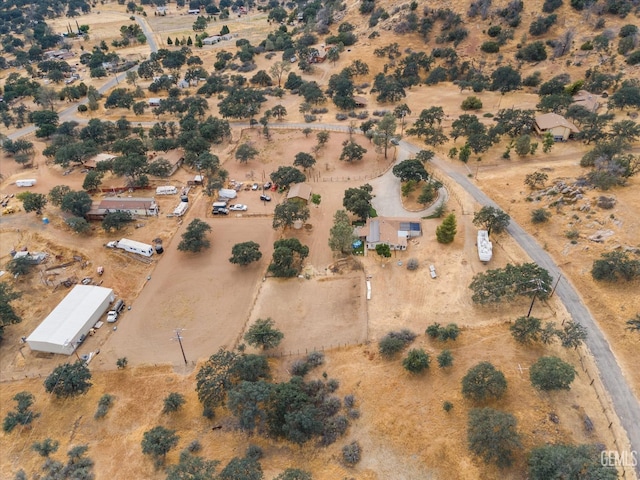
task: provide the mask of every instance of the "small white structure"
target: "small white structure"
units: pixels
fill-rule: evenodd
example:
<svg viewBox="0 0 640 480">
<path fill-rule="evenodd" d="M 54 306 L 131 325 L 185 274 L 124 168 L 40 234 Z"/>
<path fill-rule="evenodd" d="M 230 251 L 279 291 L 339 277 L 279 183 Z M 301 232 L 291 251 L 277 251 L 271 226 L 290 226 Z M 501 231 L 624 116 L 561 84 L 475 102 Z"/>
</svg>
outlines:
<svg viewBox="0 0 640 480">
<path fill-rule="evenodd" d="M 36 183 L 36 179 L 25 179 L 21 180 L 17 180 L 16 182 L 16 186 L 21 187 L 30 187 L 34 186 L 37 182 Z"/>
<path fill-rule="evenodd" d="M 489 239 L 487 230 L 479 230 L 477 236 L 477 246 L 479 259 L 483 262 L 487 262 L 491 260 L 492 256 L 492 243 Z"/>
<path fill-rule="evenodd" d="M 189 9 L 187 13 L 190 15 L 199 15 L 200 13 L 200 9 Z"/>
<path fill-rule="evenodd" d="M 53 353 L 71 355 L 81 342 L 80 338 L 87 335 L 89 331 L 105 312 L 115 297 L 112 289 L 96 286 L 76 285 L 71 291 L 28 337 L 26 341 L 32 350 Z"/>
<path fill-rule="evenodd" d="M 160 106 L 161 99 L 156 97 L 154 97 L 148 99 L 148 106 L 151 107 L 156 107 Z"/>
<path fill-rule="evenodd" d="M 221 39 L 222 37 L 219 35 L 215 35 L 207 37 L 206 38 L 202 40 L 203 45 L 212 45 L 218 43 Z"/>
<path fill-rule="evenodd" d="M 186 202 L 180 202 L 173 212 L 173 215 L 179 217 L 184 215 L 188 209 L 190 203 Z"/>
<path fill-rule="evenodd" d="M 237 192 L 233 189 L 220 189 L 218 193 L 218 197 L 222 200 L 225 199 L 229 200 L 234 199 L 237 197 Z"/>
<path fill-rule="evenodd" d="M 177 194 L 178 191 L 176 186 L 160 186 L 156 188 L 156 195 L 170 195 Z"/>
<path fill-rule="evenodd" d="M 115 248 L 122 249 L 129 252 L 138 254 L 149 257 L 153 256 L 153 249 L 151 245 L 140 242 L 133 240 L 123 238 L 115 244 Z"/>
</svg>

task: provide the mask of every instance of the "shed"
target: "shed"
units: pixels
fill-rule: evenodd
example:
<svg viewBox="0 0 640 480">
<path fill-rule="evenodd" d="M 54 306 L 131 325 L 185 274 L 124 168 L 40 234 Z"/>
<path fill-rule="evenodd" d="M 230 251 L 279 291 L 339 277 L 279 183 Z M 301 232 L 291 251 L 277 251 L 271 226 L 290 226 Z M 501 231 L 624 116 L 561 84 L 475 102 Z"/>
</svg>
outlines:
<svg viewBox="0 0 640 480">
<path fill-rule="evenodd" d="M 548 113 L 535 117 L 534 124 L 534 129 L 539 135 L 543 135 L 549 132 L 552 134 L 555 141 L 566 141 L 574 134 L 579 133 L 579 129 L 572 123 L 562 116 L 554 113 Z"/>
<path fill-rule="evenodd" d="M 291 186 L 287 195 L 287 200 L 298 200 L 303 202 L 307 204 L 310 198 L 312 188 L 310 184 L 304 183 L 296 183 Z"/>
<path fill-rule="evenodd" d="M 367 107 L 368 102 L 366 98 L 361 96 L 354 96 L 353 99 L 355 103 L 355 107 L 358 108 L 362 108 Z"/>
<path fill-rule="evenodd" d="M 148 106 L 151 107 L 156 107 L 160 106 L 161 99 L 156 97 L 154 97 L 148 99 Z"/>
<path fill-rule="evenodd" d="M 221 40 L 221 36 L 217 35 L 213 35 L 205 38 L 202 40 L 203 45 L 212 45 L 217 43 Z"/>
<path fill-rule="evenodd" d="M 101 153 L 96 155 L 85 161 L 83 166 L 88 169 L 92 169 L 96 168 L 98 163 L 105 161 L 109 161 L 115 159 L 116 157 L 115 155 L 106 153 Z"/>
<path fill-rule="evenodd" d="M 26 341 L 32 350 L 61 354 L 71 355 L 81 342 L 80 338 L 86 335 L 89 331 L 107 310 L 111 302 L 115 300 L 113 290 L 109 288 L 85 285 L 76 285 L 67 295 L 27 338 Z"/>
</svg>

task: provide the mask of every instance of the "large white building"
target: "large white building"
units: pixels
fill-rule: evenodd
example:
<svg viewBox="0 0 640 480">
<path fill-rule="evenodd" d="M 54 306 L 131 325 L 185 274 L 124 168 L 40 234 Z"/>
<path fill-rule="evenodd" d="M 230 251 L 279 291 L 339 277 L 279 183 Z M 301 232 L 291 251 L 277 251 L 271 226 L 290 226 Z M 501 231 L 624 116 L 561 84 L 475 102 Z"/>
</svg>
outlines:
<svg viewBox="0 0 640 480">
<path fill-rule="evenodd" d="M 89 331 L 108 309 L 110 304 L 114 301 L 115 297 L 112 289 L 97 286 L 77 285 L 69 293 L 29 336 L 26 341 L 32 350 L 61 354 L 71 355 L 77 347 L 80 338 L 87 335 Z"/>
</svg>

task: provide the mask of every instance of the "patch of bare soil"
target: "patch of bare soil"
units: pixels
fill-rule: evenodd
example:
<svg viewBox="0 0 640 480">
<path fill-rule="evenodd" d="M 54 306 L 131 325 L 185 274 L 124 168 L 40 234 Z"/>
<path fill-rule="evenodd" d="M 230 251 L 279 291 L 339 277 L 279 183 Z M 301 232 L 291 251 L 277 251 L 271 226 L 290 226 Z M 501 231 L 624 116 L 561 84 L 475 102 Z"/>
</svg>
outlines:
<svg viewBox="0 0 640 480">
<path fill-rule="evenodd" d="M 506 164 L 482 172 L 478 181 L 481 188 L 488 192 L 519 224 L 532 233 L 554 258 L 568 278 L 576 287 L 609 341 L 636 395 L 640 393 L 640 372 L 635 368 L 640 337 L 638 333 L 627 330 L 625 322 L 640 312 L 640 298 L 637 294 L 638 282 L 619 282 L 612 284 L 594 281 L 590 273 L 593 261 L 599 259 L 602 253 L 630 247 L 637 249 L 640 236 L 640 197 L 637 193 L 639 181 L 636 177 L 630 179 L 628 186 L 605 192 L 586 189 L 584 198 L 573 204 L 550 208 L 552 199 L 545 195 L 532 194 L 533 202 L 526 199 L 532 192 L 523 184 L 524 176 L 537 170 L 548 174 L 547 186 L 551 186 L 559 179 L 569 184 L 585 172 L 578 165 L 582 147 L 578 146 L 574 154 L 566 150 L 575 146 L 571 144 L 559 149 L 557 158 L 554 150 L 543 159 L 538 158 L 511 165 Z M 549 222 L 537 225 L 531 224 L 531 212 L 538 208 L 548 209 L 552 215 Z M 597 199 L 602 195 L 615 198 L 616 202 L 612 210 L 597 207 Z M 600 243 L 588 239 L 599 231 L 609 231 L 613 234 Z M 567 232 L 575 230 L 579 236 L 576 240 L 567 238 Z"/>
<path fill-rule="evenodd" d="M 318 448 L 311 444 L 301 447 L 273 439 L 245 435 L 234 430 L 232 421 L 223 409 L 211 423 L 203 418 L 195 390 L 195 372 L 184 376 L 173 372 L 169 367 L 139 367 L 116 371 L 93 370 L 93 386 L 87 394 L 75 399 L 57 400 L 45 394 L 42 384 L 43 378 L 4 383 L 0 393 L 0 416 L 4 417 L 13 404 L 10 397 L 26 389 L 36 396 L 34 411 L 41 414 L 28 429 L 17 429 L 10 434 L 0 433 L 0 446 L 4 453 L 0 460 L 0 475 L 10 479 L 20 467 L 29 473 L 38 471 L 43 460 L 31 448 L 32 443 L 49 437 L 60 441 L 60 449 L 53 457 L 60 460 L 72 445 L 89 444 L 88 454 L 96 463 L 94 470 L 98 480 L 110 478 L 164 478 L 166 473 L 154 469 L 153 462 L 142 454 L 140 444 L 144 432 L 157 424 L 176 430 L 180 438 L 178 446 L 167 455 L 167 464 L 176 464 L 180 451 L 196 438 L 202 445 L 201 456 L 226 462 L 233 457 L 242 455 L 249 444 L 261 445 L 265 454 L 261 461 L 266 478 L 272 478 L 289 466 L 312 471 L 314 478 L 325 480 L 348 477 L 367 480 L 391 478 L 398 479 L 433 478 L 463 479 L 522 478 L 526 459 L 524 453 L 518 454 L 514 468 L 501 471 L 486 466 L 467 452 L 466 439 L 467 412 L 474 406 L 460 396 L 460 382 L 467 369 L 482 360 L 489 360 L 505 373 L 509 386 L 505 398 L 488 406 L 515 413 L 524 449 L 549 442 L 601 443 L 612 446 L 607 422 L 585 375 L 579 375 L 569 391 L 543 394 L 534 390 L 529 383 L 527 369 L 540 355 L 554 353 L 575 364 L 577 354 L 552 348 L 524 347 L 514 344 L 506 325 L 496 324 L 488 327 L 465 328 L 456 342 L 443 344 L 420 335 L 411 347 L 423 347 L 432 357 L 432 366 L 426 374 L 414 377 L 403 370 L 400 359 L 389 361 L 379 359 L 376 344 L 327 351 L 325 365 L 312 372 L 311 377 L 319 377 L 322 371 L 339 380 L 338 397 L 353 393 L 361 415 L 337 443 L 326 448 Z M 362 445 L 362 461 L 354 468 L 345 468 L 341 462 L 341 447 L 355 439 Z M 171 391 L 185 395 L 186 404 L 180 411 L 169 415 L 161 414 L 163 400 Z M 99 397 L 106 392 L 115 397 L 113 406 L 102 420 L 93 419 Z M 276 380 L 287 380 L 286 371 L 296 356 L 270 361 Z M 454 366 L 445 371 L 438 368 L 434 358 L 445 347 L 454 354 Z M 591 434 L 584 429 L 585 415 L 594 423 Z M 446 399 L 455 406 L 449 414 L 441 408 Z M 557 424 L 550 420 L 551 413 L 557 415 Z M 222 424 L 222 429 L 211 428 Z"/>
</svg>

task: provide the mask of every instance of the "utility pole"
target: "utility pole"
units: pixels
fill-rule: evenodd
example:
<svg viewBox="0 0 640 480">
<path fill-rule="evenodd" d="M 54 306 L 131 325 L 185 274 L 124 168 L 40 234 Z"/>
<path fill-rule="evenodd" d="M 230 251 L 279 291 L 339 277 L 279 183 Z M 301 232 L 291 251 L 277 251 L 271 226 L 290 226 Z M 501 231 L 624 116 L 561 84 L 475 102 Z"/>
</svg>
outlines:
<svg viewBox="0 0 640 480">
<path fill-rule="evenodd" d="M 534 280 L 531 280 L 536 283 L 536 288 L 533 290 L 534 294 L 527 314 L 527 318 L 529 318 L 533 308 L 535 300 L 536 300 L 538 292 L 541 291 L 547 291 L 542 287 L 541 280 L 538 278 Z"/>
<path fill-rule="evenodd" d="M 182 339 L 181 332 L 183 329 L 176 328 L 175 331 L 176 336 L 171 339 L 176 340 L 177 340 L 179 344 L 184 361 L 185 365 L 187 365 L 188 364 L 184 350 L 182 342 Z"/>
</svg>

